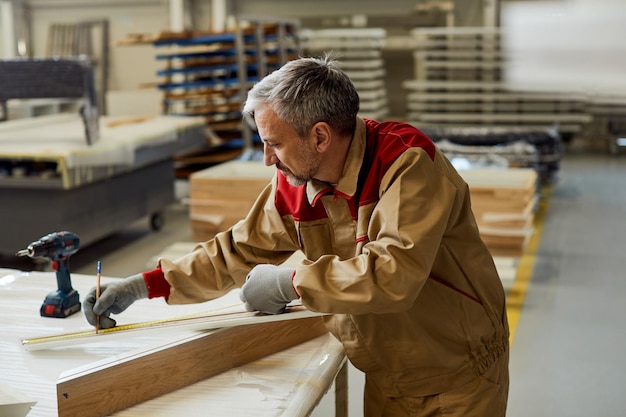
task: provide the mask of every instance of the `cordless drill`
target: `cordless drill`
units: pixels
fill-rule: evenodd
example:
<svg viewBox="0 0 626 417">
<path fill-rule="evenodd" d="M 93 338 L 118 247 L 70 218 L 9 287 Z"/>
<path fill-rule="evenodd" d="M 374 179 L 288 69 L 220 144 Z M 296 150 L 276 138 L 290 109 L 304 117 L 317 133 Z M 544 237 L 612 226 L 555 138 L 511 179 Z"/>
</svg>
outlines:
<svg viewBox="0 0 626 417">
<path fill-rule="evenodd" d="M 40 310 L 41 316 L 48 317 L 64 318 L 80 310 L 81 306 L 78 292 L 72 288 L 69 269 L 69 256 L 75 253 L 79 247 L 79 237 L 71 232 L 64 231 L 49 234 L 32 243 L 25 249 L 19 251 L 15 254 L 18 256 L 40 257 L 49 259 L 51 262 L 52 269 L 56 271 L 56 276 L 58 289 L 48 294 L 45 298 Z"/>
</svg>

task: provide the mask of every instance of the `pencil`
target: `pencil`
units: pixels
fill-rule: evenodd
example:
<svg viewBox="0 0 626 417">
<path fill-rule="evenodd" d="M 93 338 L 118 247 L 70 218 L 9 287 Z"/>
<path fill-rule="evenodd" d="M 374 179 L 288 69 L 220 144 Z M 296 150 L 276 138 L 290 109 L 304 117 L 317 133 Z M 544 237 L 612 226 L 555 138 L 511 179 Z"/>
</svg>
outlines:
<svg viewBox="0 0 626 417">
<path fill-rule="evenodd" d="M 101 271 L 101 261 L 97 261 L 97 273 L 96 294 L 96 302 L 97 302 L 100 296 L 100 291 Z M 96 316 L 96 329 L 95 331 L 97 335 L 99 331 L 100 319 L 100 315 Z"/>
</svg>

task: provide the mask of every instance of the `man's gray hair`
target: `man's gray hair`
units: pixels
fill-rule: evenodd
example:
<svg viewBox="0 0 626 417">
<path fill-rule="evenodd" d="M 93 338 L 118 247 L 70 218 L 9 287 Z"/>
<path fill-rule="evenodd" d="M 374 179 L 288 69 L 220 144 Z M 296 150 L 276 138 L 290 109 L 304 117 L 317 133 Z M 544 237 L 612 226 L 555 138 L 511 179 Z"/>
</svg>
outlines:
<svg viewBox="0 0 626 417">
<path fill-rule="evenodd" d="M 288 62 L 283 66 L 265 77 L 253 86 L 249 93 L 243 109 L 244 114 L 253 115 L 255 110 L 262 104 L 267 104 L 275 111 L 279 118 L 293 126 L 301 138 L 305 137 L 311 127 L 317 122 L 326 122 L 342 135 L 351 135 L 354 131 L 356 124 L 356 118 L 359 108 L 359 96 L 351 80 L 340 68 L 337 62 L 328 55 L 321 58 L 301 58 Z"/>
</svg>

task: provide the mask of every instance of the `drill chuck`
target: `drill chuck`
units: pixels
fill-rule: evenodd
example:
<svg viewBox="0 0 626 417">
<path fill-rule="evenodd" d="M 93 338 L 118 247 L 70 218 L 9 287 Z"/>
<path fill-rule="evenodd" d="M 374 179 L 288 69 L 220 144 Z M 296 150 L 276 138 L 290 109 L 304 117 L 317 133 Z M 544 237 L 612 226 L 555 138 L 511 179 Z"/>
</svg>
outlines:
<svg viewBox="0 0 626 417">
<path fill-rule="evenodd" d="M 28 245 L 26 249 L 21 250 L 16 253 L 17 256 L 42 257 L 47 258 L 53 261 L 70 256 L 78 250 L 79 246 L 79 240 L 78 236 L 70 232 L 57 232 L 55 233 L 51 233 Z"/>
</svg>

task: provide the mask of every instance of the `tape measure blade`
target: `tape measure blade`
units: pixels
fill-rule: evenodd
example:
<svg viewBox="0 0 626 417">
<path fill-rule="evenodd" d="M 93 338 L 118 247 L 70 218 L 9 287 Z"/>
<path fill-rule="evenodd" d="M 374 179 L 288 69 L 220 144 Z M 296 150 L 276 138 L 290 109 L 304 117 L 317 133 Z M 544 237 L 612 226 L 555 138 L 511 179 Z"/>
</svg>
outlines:
<svg viewBox="0 0 626 417">
<path fill-rule="evenodd" d="M 70 333 L 22 339 L 21 344 L 25 350 L 32 351 L 80 345 L 86 343 L 109 341 L 123 337 L 129 337 L 129 333 L 136 334 L 143 331 L 168 330 L 175 329 L 181 331 L 206 331 L 235 326 L 295 319 L 323 315 L 308 310 L 302 306 L 292 306 L 286 313 L 277 315 L 260 315 L 259 313 L 246 311 L 205 316 L 196 316 L 130 324 L 102 330 L 97 334 L 93 331 Z"/>
</svg>

